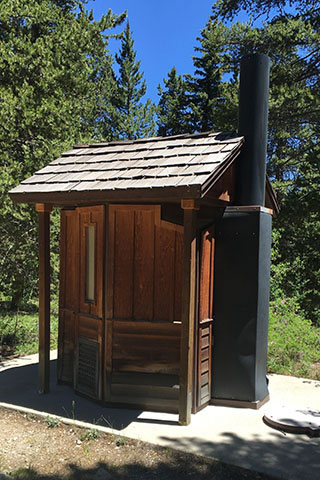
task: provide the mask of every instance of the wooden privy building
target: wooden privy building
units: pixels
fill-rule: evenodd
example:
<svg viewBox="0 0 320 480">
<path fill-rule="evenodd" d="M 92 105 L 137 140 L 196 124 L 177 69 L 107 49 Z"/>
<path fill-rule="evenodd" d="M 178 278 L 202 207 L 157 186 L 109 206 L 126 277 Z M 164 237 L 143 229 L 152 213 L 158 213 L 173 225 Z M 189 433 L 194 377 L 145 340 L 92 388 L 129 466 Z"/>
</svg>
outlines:
<svg viewBox="0 0 320 480">
<path fill-rule="evenodd" d="M 61 216 L 58 381 L 71 385 L 76 392 L 110 405 L 142 408 L 179 413 L 180 424 L 189 424 L 191 415 L 210 403 L 257 405 L 266 399 L 268 394 L 265 384 L 266 342 L 259 346 L 255 340 L 265 331 L 265 312 L 262 322 L 259 304 L 260 289 L 256 286 L 261 275 L 260 258 L 263 246 L 252 242 L 263 233 L 264 218 L 270 226 L 271 210 L 277 210 L 277 204 L 269 182 L 263 184 L 263 200 L 257 204 L 245 205 L 236 203 L 238 165 L 241 165 L 244 136 L 236 133 L 207 133 L 191 134 L 76 146 L 12 190 L 10 194 L 14 201 L 34 203 L 39 215 L 40 309 L 40 348 L 39 391 L 46 392 L 49 388 L 50 264 L 49 216 L 53 207 L 59 208 Z M 248 327 L 251 345 L 249 366 L 242 367 L 243 350 L 241 340 Z M 252 317 L 242 320 L 244 305 L 251 301 L 253 287 L 255 291 L 255 326 L 251 330 Z M 253 271 L 248 291 L 244 292 L 241 278 L 248 269 Z M 242 268 L 234 254 L 241 256 L 247 249 L 252 258 Z M 234 216 L 247 224 L 243 228 L 237 224 L 233 233 L 228 230 Z M 241 290 L 241 300 L 234 301 L 238 284 Z M 234 391 L 230 386 L 239 381 L 243 385 Z M 233 303 L 235 314 L 226 312 Z M 268 258 L 264 270 L 268 278 Z M 216 290 L 223 303 L 216 301 Z M 233 382 L 234 375 L 241 379 Z"/>
</svg>

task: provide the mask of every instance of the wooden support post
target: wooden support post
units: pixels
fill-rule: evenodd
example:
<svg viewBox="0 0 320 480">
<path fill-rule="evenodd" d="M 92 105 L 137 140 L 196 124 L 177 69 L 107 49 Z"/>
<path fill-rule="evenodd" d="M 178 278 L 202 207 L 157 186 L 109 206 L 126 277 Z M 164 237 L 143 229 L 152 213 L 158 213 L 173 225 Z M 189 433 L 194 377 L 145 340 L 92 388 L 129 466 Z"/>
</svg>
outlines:
<svg viewBox="0 0 320 480">
<path fill-rule="evenodd" d="M 41 394 L 49 392 L 50 368 L 49 364 L 50 360 L 50 213 L 53 206 L 46 204 L 36 204 L 36 210 L 38 213 L 39 237 L 39 358 L 38 381 L 38 390 Z"/>
<path fill-rule="evenodd" d="M 192 398 L 192 392 L 194 345 L 195 300 L 196 288 L 196 234 L 197 212 L 199 208 L 194 200 L 182 200 L 181 205 L 184 210 L 184 246 L 183 269 L 182 294 L 182 322 L 180 352 L 180 386 L 179 409 L 179 423 L 182 425 L 188 425 L 191 420 Z"/>
</svg>

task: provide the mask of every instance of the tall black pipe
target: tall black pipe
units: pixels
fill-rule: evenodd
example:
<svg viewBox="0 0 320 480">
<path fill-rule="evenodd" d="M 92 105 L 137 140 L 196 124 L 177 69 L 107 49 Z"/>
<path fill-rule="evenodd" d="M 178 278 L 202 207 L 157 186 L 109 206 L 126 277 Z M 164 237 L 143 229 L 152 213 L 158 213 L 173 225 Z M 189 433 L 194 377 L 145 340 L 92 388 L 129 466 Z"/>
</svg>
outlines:
<svg viewBox="0 0 320 480">
<path fill-rule="evenodd" d="M 240 156 L 238 159 L 236 179 L 236 192 L 235 205 L 257 205 L 264 206 L 265 199 L 266 162 L 267 140 L 268 112 L 269 80 L 270 62 L 269 57 L 263 54 L 253 54 L 242 57 L 240 71 L 240 84 L 239 117 L 238 130 L 240 135 L 245 137 L 245 142 Z"/>
<path fill-rule="evenodd" d="M 265 199 L 267 130 L 269 76 L 269 57 L 260 54 L 245 56 L 241 62 L 239 120 L 239 133 L 246 138 L 241 153 L 236 161 L 236 196 L 234 206 L 226 208 L 222 217 L 216 225 L 214 303 L 215 316 L 212 379 L 212 401 L 217 404 L 250 406 L 256 408 L 269 398 L 266 379 L 270 261 L 271 233 L 271 212 L 264 207 Z"/>
</svg>

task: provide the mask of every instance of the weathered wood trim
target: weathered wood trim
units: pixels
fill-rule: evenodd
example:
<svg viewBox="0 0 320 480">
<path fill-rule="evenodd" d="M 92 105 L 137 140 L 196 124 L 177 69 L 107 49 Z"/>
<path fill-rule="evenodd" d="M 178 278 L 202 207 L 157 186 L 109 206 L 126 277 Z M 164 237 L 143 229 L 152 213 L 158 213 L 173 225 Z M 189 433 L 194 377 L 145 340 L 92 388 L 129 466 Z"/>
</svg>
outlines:
<svg viewBox="0 0 320 480">
<path fill-rule="evenodd" d="M 53 207 L 52 206 L 51 204 L 41 203 L 36 203 L 35 206 L 36 211 L 39 213 L 49 213 L 51 212 Z"/>
<path fill-rule="evenodd" d="M 181 202 L 181 208 L 184 210 L 199 210 L 200 208 L 200 206 L 199 201 L 198 201 L 194 199 L 182 199 Z"/>
<path fill-rule="evenodd" d="M 195 313 L 196 275 L 196 245 L 197 205 L 193 202 L 193 208 L 191 208 L 192 201 L 183 200 L 181 203 L 184 210 L 184 249 L 183 270 L 182 293 L 182 321 L 180 351 L 180 386 L 179 409 L 179 423 L 182 425 L 188 425 L 191 420 L 193 381 L 194 336 Z"/>
<path fill-rule="evenodd" d="M 50 372 L 50 285 L 50 212 L 53 206 L 49 205 L 37 204 L 35 209 L 38 211 L 39 239 L 39 359 L 38 382 L 38 390 L 41 394 L 49 392 Z"/>
<path fill-rule="evenodd" d="M 198 370 L 198 363 L 199 347 L 198 343 L 199 333 L 199 327 L 200 311 L 199 307 L 200 295 L 200 276 L 201 242 L 201 236 L 198 231 L 197 237 L 196 254 L 196 283 L 195 306 L 194 334 L 194 340 L 193 371 L 193 380 L 192 407 L 192 412 L 193 414 L 197 413 L 197 400 L 198 382 L 198 378 L 197 374 Z"/>
<path fill-rule="evenodd" d="M 97 190 L 79 191 L 57 192 L 21 193 L 10 193 L 9 196 L 15 203 L 49 203 L 57 206 L 64 205 L 83 205 L 112 202 L 130 202 L 135 201 L 135 203 L 152 202 L 156 203 L 178 201 L 187 195 L 190 198 L 200 198 L 201 194 L 201 189 L 200 185 L 193 185 L 189 186 L 182 186 L 162 187 L 143 189 L 134 188 L 123 190 Z"/>
</svg>

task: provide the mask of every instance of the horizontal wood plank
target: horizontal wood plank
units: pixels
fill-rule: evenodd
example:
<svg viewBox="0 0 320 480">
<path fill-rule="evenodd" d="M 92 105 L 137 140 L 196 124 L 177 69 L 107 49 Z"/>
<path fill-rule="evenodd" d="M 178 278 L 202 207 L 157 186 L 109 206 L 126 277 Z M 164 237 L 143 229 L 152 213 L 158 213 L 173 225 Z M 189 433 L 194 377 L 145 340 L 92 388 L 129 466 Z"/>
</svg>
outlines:
<svg viewBox="0 0 320 480">
<path fill-rule="evenodd" d="M 209 346 L 209 337 L 208 335 L 201 338 L 201 348 L 204 348 Z"/>
<path fill-rule="evenodd" d="M 149 398 L 144 401 L 135 397 L 131 397 L 127 395 L 123 396 L 113 395 L 111 397 L 111 404 L 113 403 L 115 407 L 124 406 L 130 405 L 130 408 L 134 408 L 144 410 L 158 411 L 163 412 L 174 413 L 178 413 L 178 401 L 171 399 L 167 399 Z"/>
<path fill-rule="evenodd" d="M 209 375 L 207 371 L 206 373 L 202 374 L 201 377 L 200 381 L 201 385 L 201 386 L 205 386 L 204 385 L 209 383 Z"/>
<path fill-rule="evenodd" d="M 168 374 L 179 375 L 180 367 L 179 362 L 174 362 L 168 363 L 168 361 L 163 361 L 149 360 L 147 363 L 145 359 L 120 359 L 113 359 L 113 372 L 134 372 L 155 373 Z"/>
<path fill-rule="evenodd" d="M 167 387 L 172 387 L 179 386 L 179 379 L 178 375 L 160 374 L 144 373 L 122 372 L 113 372 L 111 379 L 112 384 L 120 384 L 143 385 L 149 385 Z"/>
<path fill-rule="evenodd" d="M 152 398 L 156 399 L 160 405 L 162 400 L 178 400 L 179 392 L 179 387 L 165 387 L 140 385 L 120 384 L 111 384 L 111 397 L 114 395 L 118 396 L 127 397 L 127 396 L 135 398 L 137 402 L 141 400 L 147 403 Z"/>
<path fill-rule="evenodd" d="M 201 362 L 201 374 L 209 371 L 209 360 L 206 360 Z"/>
</svg>

